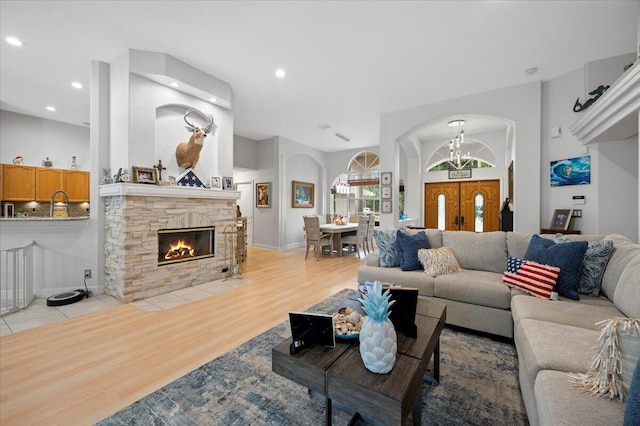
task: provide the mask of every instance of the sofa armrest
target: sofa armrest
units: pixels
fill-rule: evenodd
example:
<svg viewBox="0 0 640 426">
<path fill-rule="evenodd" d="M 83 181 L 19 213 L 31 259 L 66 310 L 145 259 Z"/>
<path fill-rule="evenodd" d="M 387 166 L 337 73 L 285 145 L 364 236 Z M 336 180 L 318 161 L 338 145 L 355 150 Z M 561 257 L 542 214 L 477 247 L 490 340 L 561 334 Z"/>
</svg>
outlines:
<svg viewBox="0 0 640 426">
<path fill-rule="evenodd" d="M 368 254 L 365 258 L 365 265 L 368 266 L 380 267 L 380 256 L 378 252 L 373 252 Z"/>
</svg>

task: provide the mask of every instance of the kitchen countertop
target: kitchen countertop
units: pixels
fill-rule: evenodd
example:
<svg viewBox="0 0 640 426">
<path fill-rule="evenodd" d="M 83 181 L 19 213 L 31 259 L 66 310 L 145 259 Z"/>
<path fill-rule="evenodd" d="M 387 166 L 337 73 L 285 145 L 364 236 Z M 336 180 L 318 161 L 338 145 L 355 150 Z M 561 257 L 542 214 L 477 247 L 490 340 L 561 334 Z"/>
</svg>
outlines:
<svg viewBox="0 0 640 426">
<path fill-rule="evenodd" d="M 90 216 L 68 217 L 34 217 L 28 216 L 30 217 L 12 218 L 3 218 L 5 217 L 0 218 L 0 221 L 13 222 L 39 221 L 69 221 L 88 220 Z"/>
</svg>

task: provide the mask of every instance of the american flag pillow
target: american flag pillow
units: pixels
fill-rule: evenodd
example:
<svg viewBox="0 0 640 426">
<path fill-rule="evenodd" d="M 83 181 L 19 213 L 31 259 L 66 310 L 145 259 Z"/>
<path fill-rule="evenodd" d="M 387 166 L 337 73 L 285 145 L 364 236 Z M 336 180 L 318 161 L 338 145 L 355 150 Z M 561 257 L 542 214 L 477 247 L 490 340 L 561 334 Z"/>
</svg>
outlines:
<svg viewBox="0 0 640 426">
<path fill-rule="evenodd" d="M 517 288 L 540 298 L 551 299 L 551 296 L 560 274 L 560 268 L 548 265 L 544 265 L 531 261 L 526 261 L 509 256 L 507 264 L 507 271 L 504 272 L 503 281 L 508 286 Z"/>
</svg>

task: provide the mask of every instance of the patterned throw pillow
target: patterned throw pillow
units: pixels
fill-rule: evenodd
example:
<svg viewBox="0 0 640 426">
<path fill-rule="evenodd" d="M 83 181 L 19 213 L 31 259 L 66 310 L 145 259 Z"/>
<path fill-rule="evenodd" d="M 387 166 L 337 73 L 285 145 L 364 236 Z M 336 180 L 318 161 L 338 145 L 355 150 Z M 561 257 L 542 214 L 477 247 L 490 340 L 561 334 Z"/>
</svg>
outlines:
<svg viewBox="0 0 640 426">
<path fill-rule="evenodd" d="M 450 247 L 445 246 L 435 249 L 420 249 L 418 252 L 418 257 L 425 270 L 424 273 L 433 277 L 459 271 L 462 269 L 453 252 Z"/>
<path fill-rule="evenodd" d="M 399 261 L 396 243 L 396 235 L 397 231 L 393 229 L 391 230 L 383 230 L 373 229 L 373 236 L 377 247 L 378 247 L 380 255 L 380 267 L 395 267 L 399 266 Z"/>
<path fill-rule="evenodd" d="M 569 373 L 569 381 L 576 384 L 580 390 L 599 396 L 612 398 L 618 398 L 620 402 L 624 402 L 633 380 L 634 370 L 640 359 L 640 319 L 619 317 L 596 323 L 602 326 L 595 349 L 596 355 L 587 373 Z"/>
<path fill-rule="evenodd" d="M 503 278 L 503 282 L 510 287 L 517 288 L 530 294 L 545 299 L 550 299 L 560 273 L 560 268 L 546 265 L 542 265 L 532 261 L 526 261 L 509 256 L 507 264 L 507 271 L 505 271 Z"/>
<path fill-rule="evenodd" d="M 609 261 L 613 247 L 613 240 L 601 240 L 603 241 L 591 242 L 589 243 L 583 259 L 582 270 L 578 287 L 578 293 L 596 297 L 599 295 L 602 281 L 606 267 Z M 556 234 L 553 241 L 556 243 L 562 243 L 572 241 L 562 234 Z"/>
<path fill-rule="evenodd" d="M 431 248 L 429 240 L 424 232 L 419 232 L 413 235 L 410 235 L 400 230 L 397 231 L 396 243 L 400 267 L 404 271 L 419 270 L 423 268 L 418 257 L 418 251 L 421 249 L 429 249 Z"/>
<path fill-rule="evenodd" d="M 574 241 L 560 244 L 556 244 L 551 240 L 543 238 L 538 235 L 533 235 L 524 256 L 524 260 L 530 260 L 541 264 L 559 267 L 561 270 L 556 287 L 556 291 L 561 295 L 574 300 L 579 300 L 579 295 L 577 291 L 582 267 L 582 261 L 588 245 L 587 241 Z"/>
</svg>

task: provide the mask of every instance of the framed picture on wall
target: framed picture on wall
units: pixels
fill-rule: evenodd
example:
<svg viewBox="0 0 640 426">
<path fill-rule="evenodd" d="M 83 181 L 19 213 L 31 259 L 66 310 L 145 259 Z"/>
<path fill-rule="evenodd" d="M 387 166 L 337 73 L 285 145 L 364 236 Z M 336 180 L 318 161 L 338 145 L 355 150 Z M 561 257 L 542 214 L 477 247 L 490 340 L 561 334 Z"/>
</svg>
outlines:
<svg viewBox="0 0 640 426">
<path fill-rule="evenodd" d="M 256 183 L 256 208 L 266 208 L 270 207 L 270 195 L 271 182 L 264 183 Z"/>
<path fill-rule="evenodd" d="M 380 174 L 381 178 L 380 179 L 381 185 L 391 185 L 392 183 L 392 173 L 390 172 L 383 172 Z"/>
<path fill-rule="evenodd" d="M 553 214 L 549 229 L 558 230 L 567 230 L 569 226 L 572 215 L 572 209 L 556 209 Z"/>
<path fill-rule="evenodd" d="M 296 181 L 292 181 L 292 208 L 314 208 L 314 192 L 315 186 L 313 183 L 309 183 Z"/>
<path fill-rule="evenodd" d="M 381 213 L 392 213 L 392 200 L 382 200 L 381 205 Z"/>
<path fill-rule="evenodd" d="M 384 199 L 390 199 L 392 198 L 391 193 L 392 195 L 391 185 L 384 185 L 386 186 L 381 186 L 381 198 Z"/>
</svg>

